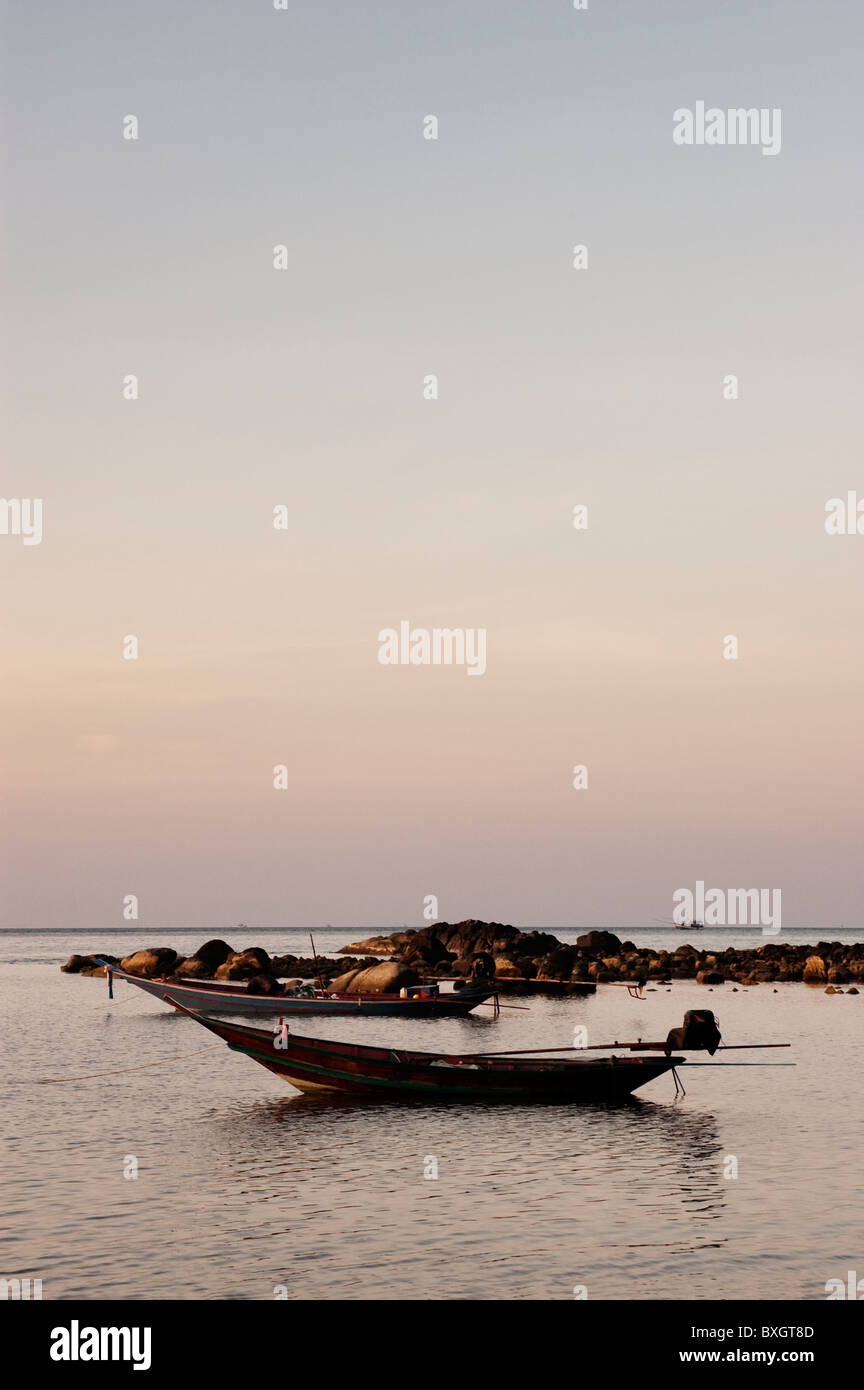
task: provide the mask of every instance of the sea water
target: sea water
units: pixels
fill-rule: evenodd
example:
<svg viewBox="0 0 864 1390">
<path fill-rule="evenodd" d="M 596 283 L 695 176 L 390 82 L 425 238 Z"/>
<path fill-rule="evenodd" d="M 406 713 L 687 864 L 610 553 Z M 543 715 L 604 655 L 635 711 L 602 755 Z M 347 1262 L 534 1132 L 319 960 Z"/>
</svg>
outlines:
<svg viewBox="0 0 864 1390">
<path fill-rule="evenodd" d="M 656 1079 L 627 1104 L 605 1106 L 435 1103 L 301 1096 L 282 1081 L 144 993 L 118 982 L 109 1001 L 105 979 L 63 975 L 58 968 L 72 951 L 125 954 L 139 946 L 167 944 L 190 952 L 208 936 L 309 955 L 308 934 L 297 931 L 153 931 L 0 932 L 0 999 L 4 1021 L 4 1201 L 0 1277 L 42 1279 L 42 1298 L 337 1299 L 825 1299 L 827 1283 L 864 1269 L 861 1175 L 864 995 L 832 995 L 802 984 L 705 988 L 687 980 L 650 988 L 641 1001 L 612 986 L 580 998 L 509 997 L 497 1021 L 488 1007 L 454 1020 L 304 1018 L 301 1030 L 318 1036 L 448 1051 L 567 1046 L 580 1026 L 592 1042 L 663 1037 L 693 1006 L 713 1009 L 727 1043 L 792 1041 L 790 1050 L 693 1056 L 693 1062 L 795 1062 L 795 1067 L 684 1066 L 685 1096 L 676 1100 L 672 1076 Z M 759 933 L 706 931 L 694 935 L 660 929 L 619 932 L 641 945 L 758 945 Z M 369 931 L 316 929 L 316 947 L 324 955 Z M 856 934 L 823 928 L 802 934 L 784 931 L 781 940 L 854 940 Z"/>
</svg>

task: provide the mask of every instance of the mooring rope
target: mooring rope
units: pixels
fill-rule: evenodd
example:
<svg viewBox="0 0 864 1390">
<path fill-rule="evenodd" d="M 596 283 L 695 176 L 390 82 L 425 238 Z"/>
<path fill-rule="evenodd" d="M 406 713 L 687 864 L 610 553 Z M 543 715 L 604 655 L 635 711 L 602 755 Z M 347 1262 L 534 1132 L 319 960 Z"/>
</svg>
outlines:
<svg viewBox="0 0 864 1390">
<path fill-rule="evenodd" d="M 166 1064 L 214 1050 L 225 1045 L 220 1043 L 191 1052 L 135 1066 L 110 1071 L 63 1078 L 47 1078 L 35 1079 L 32 1084 L 61 1084 L 88 1079 L 93 1079 L 112 1076 Z M 30 1084 L 22 1078 L 20 1084 Z"/>
</svg>

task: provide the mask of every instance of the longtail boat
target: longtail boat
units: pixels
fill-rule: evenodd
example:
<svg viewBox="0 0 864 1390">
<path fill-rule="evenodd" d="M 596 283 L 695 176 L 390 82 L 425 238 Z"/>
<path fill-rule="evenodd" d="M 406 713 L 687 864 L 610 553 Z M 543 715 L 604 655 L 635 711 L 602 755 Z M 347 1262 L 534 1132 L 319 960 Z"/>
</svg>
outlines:
<svg viewBox="0 0 864 1390">
<path fill-rule="evenodd" d="M 684 1092 L 675 1070 L 687 1061 L 682 1055 L 672 1055 L 672 1047 L 715 1053 L 721 1038 L 712 1013 L 694 1010 L 685 1016 L 684 1028 L 671 1030 L 665 1041 L 601 1044 L 587 1048 L 534 1048 L 530 1057 L 521 1049 L 495 1053 L 449 1054 L 341 1042 L 293 1034 L 284 1018 L 270 1031 L 194 1013 L 176 1003 L 175 1007 L 221 1038 L 232 1050 L 243 1053 L 303 1092 L 335 1091 L 364 1095 L 404 1095 L 470 1100 L 532 1100 L 590 1102 L 623 1099 L 652 1080 L 671 1071 L 678 1091 Z M 552 1058 L 548 1052 L 611 1051 L 611 1057 Z M 619 1056 L 613 1049 L 634 1053 L 661 1053 L 655 1056 Z M 738 1046 L 789 1046 L 785 1043 Z M 695 1063 L 699 1065 L 730 1065 L 722 1063 Z"/>
<path fill-rule="evenodd" d="M 313 1015 L 392 1016 L 414 1018 L 439 1017 L 464 1017 L 476 1007 L 495 997 L 495 988 L 467 986 L 461 990 L 442 992 L 433 984 L 406 987 L 404 994 L 382 993 L 331 993 L 324 989 L 306 986 L 295 994 L 259 994 L 249 991 L 244 984 L 233 984 L 211 981 L 152 979 L 130 974 L 97 957 L 106 968 L 109 982 L 109 992 L 113 994 L 113 981 L 119 980 L 132 985 L 167 1003 L 184 1005 L 187 1010 L 262 1016 Z"/>
<path fill-rule="evenodd" d="M 457 1056 L 392 1047 L 376 1047 L 301 1036 L 289 1031 L 285 1022 L 273 1032 L 195 1013 L 189 1016 L 224 1040 L 230 1049 L 243 1053 L 303 1092 L 334 1091 L 368 1095 L 400 1094 L 474 1100 L 482 1099 L 574 1101 L 598 1101 L 622 1098 L 686 1060 L 675 1056 L 626 1058 L 536 1059 L 469 1054 Z"/>
</svg>

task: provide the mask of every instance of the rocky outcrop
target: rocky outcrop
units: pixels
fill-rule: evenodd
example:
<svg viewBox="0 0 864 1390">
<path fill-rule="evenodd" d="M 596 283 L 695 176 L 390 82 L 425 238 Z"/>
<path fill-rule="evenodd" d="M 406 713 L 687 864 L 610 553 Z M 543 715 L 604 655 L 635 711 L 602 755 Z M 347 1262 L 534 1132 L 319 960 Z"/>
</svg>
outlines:
<svg viewBox="0 0 864 1390">
<path fill-rule="evenodd" d="M 268 975 L 272 974 L 270 956 L 264 948 L 254 947 L 238 952 L 232 952 L 228 957 L 216 970 L 215 979 L 228 981 L 247 980 L 258 974 Z"/>
<path fill-rule="evenodd" d="M 232 947 L 220 939 L 212 939 L 203 944 L 193 955 L 178 963 L 174 971 L 178 976 L 187 977 L 214 978 L 219 967 L 235 954 Z"/>
<path fill-rule="evenodd" d="M 105 967 L 99 963 L 93 955 L 85 955 L 73 954 L 66 963 L 60 967 L 61 971 L 68 973 L 77 973 L 89 976 L 104 976 L 106 972 Z M 119 958 L 106 954 L 101 958 L 113 965 L 120 965 Z"/>
<path fill-rule="evenodd" d="M 342 960 L 336 960 L 323 957 L 303 957 L 288 954 L 271 958 L 271 974 L 278 978 L 297 976 L 306 979 L 327 981 L 350 970 L 375 965 L 380 963 L 376 956 L 355 957 Z"/>
<path fill-rule="evenodd" d="M 330 986 L 331 992 L 344 993 L 397 993 L 404 987 L 419 983 L 420 977 L 414 969 L 397 962 L 382 962 L 368 968 L 348 971 L 331 982 Z"/>
<path fill-rule="evenodd" d="M 417 931 L 400 931 L 387 938 L 370 938 L 377 950 L 365 956 L 336 959 L 284 955 L 271 958 L 262 947 L 237 952 L 219 938 L 206 942 L 190 957 L 180 957 L 168 947 L 141 949 L 121 961 L 105 957 L 133 973 L 151 977 L 169 974 L 245 981 L 258 974 L 273 978 L 297 977 L 337 985 L 341 976 L 375 968 L 410 971 L 409 977 L 391 976 L 388 984 L 374 987 L 390 992 L 395 979 L 414 984 L 418 979 L 468 978 L 484 956 L 503 986 L 517 992 L 543 988 L 564 993 L 606 982 L 668 982 L 675 979 L 715 986 L 725 981 L 732 987 L 805 981 L 823 986 L 853 986 L 842 993 L 857 993 L 864 980 L 864 942 L 848 944 L 824 941 L 799 946 L 769 941 L 748 949 L 702 950 L 685 941 L 672 952 L 654 947 L 641 949 L 605 930 L 583 933 L 574 944 L 564 944 L 549 932 L 523 932 L 512 926 L 469 919 L 455 924 L 436 923 Z M 60 968 L 67 973 L 104 975 L 104 969 L 92 955 L 75 954 Z M 390 961 L 380 960 L 382 940 L 389 948 Z"/>
<path fill-rule="evenodd" d="M 445 962 L 449 963 L 459 955 L 458 951 L 451 951 L 433 931 L 426 929 L 415 933 L 399 951 L 399 958 L 407 964 L 414 963 L 428 965 L 437 965 Z"/>
<path fill-rule="evenodd" d="M 470 975 L 474 953 L 485 950 L 495 959 L 496 979 L 534 981 L 539 988 L 544 981 L 558 989 L 585 983 L 691 980 L 713 986 L 727 982 L 749 986 L 807 979 L 817 983 L 864 982 L 864 943 L 848 944 L 821 942 L 814 945 L 797 946 L 766 941 L 750 949 L 701 950 L 690 942 L 683 942 L 672 951 L 638 947 L 608 931 L 592 931 L 579 936 L 574 944 L 563 944 L 548 932 L 524 932 L 503 924 L 471 920 L 454 924 L 436 923 L 417 932 L 394 933 L 392 940 L 397 959 L 410 960 L 426 978 Z"/>
<path fill-rule="evenodd" d="M 408 929 L 387 935 L 379 935 L 371 936 L 359 942 L 349 944 L 339 949 L 339 954 L 361 953 L 378 956 L 389 956 L 400 950 L 416 932 Z"/>
<path fill-rule="evenodd" d="M 571 979 L 575 964 L 580 957 L 578 946 L 559 945 L 546 955 L 538 962 L 537 979 L 558 980 L 562 981 Z"/>
<path fill-rule="evenodd" d="M 818 983 L 826 981 L 827 973 L 825 962 L 820 956 L 812 955 L 806 961 L 803 970 L 802 978 L 806 981 Z"/>
<path fill-rule="evenodd" d="M 147 978 L 158 978 L 163 975 L 168 975 L 173 972 L 177 961 L 177 952 L 167 947 L 142 949 L 120 960 L 120 966 L 125 972 Z"/>
<path fill-rule="evenodd" d="M 593 930 L 578 937 L 576 943 L 576 947 L 590 954 L 600 954 L 611 955 L 622 949 L 622 943 L 612 932 Z"/>
</svg>

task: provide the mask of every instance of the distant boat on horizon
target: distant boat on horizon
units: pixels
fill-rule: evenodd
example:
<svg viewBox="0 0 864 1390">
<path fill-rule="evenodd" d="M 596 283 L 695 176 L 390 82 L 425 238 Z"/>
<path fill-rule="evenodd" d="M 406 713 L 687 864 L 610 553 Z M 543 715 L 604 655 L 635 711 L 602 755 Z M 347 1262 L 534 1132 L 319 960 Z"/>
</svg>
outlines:
<svg viewBox="0 0 864 1390">
<path fill-rule="evenodd" d="M 664 927 L 672 926 L 677 930 L 701 930 L 705 928 L 702 922 L 694 920 L 689 922 L 681 923 L 676 922 L 674 919 L 660 918 L 655 917 L 653 920 Z"/>
</svg>

